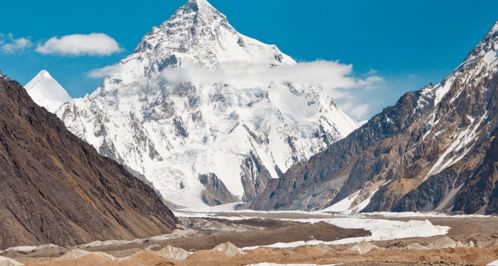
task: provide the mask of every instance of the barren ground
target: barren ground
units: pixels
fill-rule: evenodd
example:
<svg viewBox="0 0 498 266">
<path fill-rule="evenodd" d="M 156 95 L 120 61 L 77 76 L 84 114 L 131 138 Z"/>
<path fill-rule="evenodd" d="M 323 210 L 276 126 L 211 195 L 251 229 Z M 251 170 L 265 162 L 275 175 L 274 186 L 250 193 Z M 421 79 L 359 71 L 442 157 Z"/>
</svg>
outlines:
<svg viewBox="0 0 498 266">
<path fill-rule="evenodd" d="M 211 249 L 221 243 L 230 242 L 241 248 L 284 242 L 291 242 L 303 240 L 319 240 L 330 241 L 345 238 L 370 235 L 368 231 L 357 229 L 345 229 L 325 223 L 308 224 L 291 221 L 282 221 L 277 219 L 324 218 L 319 214 L 279 213 L 225 213 L 220 216 L 257 216 L 257 219 L 225 220 L 220 217 L 200 218 L 182 218 L 182 224 L 190 229 L 190 233 L 174 239 L 158 241 L 148 241 L 99 247 L 84 248 L 89 251 L 102 251 L 118 259 L 112 260 L 95 255 L 86 256 L 73 260 L 62 260 L 56 259 L 72 248 L 49 248 L 31 252 L 4 252 L 0 255 L 12 258 L 27 265 L 89 265 L 93 266 L 106 265 L 244 265 L 263 262 L 290 264 L 298 263 L 356 265 L 484 265 L 498 259 L 498 217 L 432 217 L 382 218 L 392 220 L 429 220 L 435 225 L 451 226 L 448 235 L 423 238 L 413 238 L 371 242 L 378 247 L 364 254 L 359 254 L 349 249 L 356 244 L 307 246 L 281 249 L 259 248 L 252 250 L 245 250 L 246 254 L 230 257 Z M 194 252 L 186 261 L 176 261 L 160 256 L 155 252 L 168 245 L 181 248 Z M 441 243 L 446 243 L 448 237 L 457 242 L 459 246 L 438 248 Z"/>
</svg>

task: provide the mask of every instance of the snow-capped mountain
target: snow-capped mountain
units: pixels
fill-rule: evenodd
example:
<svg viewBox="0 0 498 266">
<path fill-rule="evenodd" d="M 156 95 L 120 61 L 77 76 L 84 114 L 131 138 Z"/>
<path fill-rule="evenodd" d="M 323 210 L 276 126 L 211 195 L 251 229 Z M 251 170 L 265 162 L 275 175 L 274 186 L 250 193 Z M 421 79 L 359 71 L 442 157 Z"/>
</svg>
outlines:
<svg viewBox="0 0 498 266">
<path fill-rule="evenodd" d="M 471 52 L 460 66 L 439 84 L 427 86 L 421 90 L 405 94 L 394 106 L 388 107 L 346 138 L 333 144 L 324 152 L 318 154 L 308 161 L 293 166 L 284 176 L 267 189 L 252 207 L 267 209 L 317 209 L 326 208 L 331 211 L 433 211 L 476 213 L 498 213 L 498 156 L 498 30 L 498 21 L 478 45 Z"/>
<path fill-rule="evenodd" d="M 191 0 L 177 11 L 171 18 L 145 36 L 132 54 L 112 68 L 112 73 L 94 93 L 82 99 L 75 100 L 62 106 L 57 113 L 73 133 L 95 146 L 100 153 L 117 160 L 146 177 L 167 199 L 180 206 L 197 207 L 220 204 L 239 199 L 249 201 L 257 197 L 265 188 L 270 179 L 279 177 L 292 165 L 321 151 L 334 142 L 346 136 L 356 128 L 357 124 L 338 108 L 327 90 L 317 85 L 286 82 L 272 82 L 268 84 L 240 84 L 236 81 L 209 81 L 210 77 L 199 79 L 202 75 L 246 67 L 268 70 L 284 66 L 294 66 L 296 62 L 273 45 L 268 45 L 238 33 L 229 23 L 226 17 L 204 0 Z"/>
<path fill-rule="evenodd" d="M 65 89 L 52 77 L 48 71 L 42 70 L 28 83 L 24 86 L 30 96 L 38 105 L 46 108 L 50 112 L 54 113 L 62 104 L 71 100 L 71 98 Z"/>
</svg>

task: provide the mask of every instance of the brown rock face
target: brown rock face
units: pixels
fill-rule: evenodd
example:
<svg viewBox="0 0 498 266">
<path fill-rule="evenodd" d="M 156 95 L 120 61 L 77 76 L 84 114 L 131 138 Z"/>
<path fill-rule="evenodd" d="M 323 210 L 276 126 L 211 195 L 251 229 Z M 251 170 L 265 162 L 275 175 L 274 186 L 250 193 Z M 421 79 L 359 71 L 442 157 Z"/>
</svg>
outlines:
<svg viewBox="0 0 498 266">
<path fill-rule="evenodd" d="M 226 187 L 222 181 L 215 174 L 212 173 L 199 176 L 199 181 L 203 184 L 205 188 L 202 192 L 202 199 L 207 205 L 212 206 L 216 206 L 224 204 L 237 202 L 238 198 L 232 194 L 230 192 Z"/>
<path fill-rule="evenodd" d="M 440 84 L 405 94 L 394 106 L 387 108 L 345 139 L 333 144 L 325 151 L 292 167 L 280 180 L 272 181 L 261 195 L 250 206 L 259 209 L 318 209 L 330 206 L 347 197 L 355 197 L 353 205 L 362 207 L 361 211 L 427 211 L 431 210 L 472 213 L 498 213 L 498 158 L 498 145 L 496 139 L 498 132 L 498 22 L 460 66 Z M 366 207 L 362 206 L 361 202 L 367 202 Z"/>
<path fill-rule="evenodd" d="M 69 132 L 58 118 L 35 104 L 19 84 L 0 75 L 0 248 L 21 245 L 33 245 L 49 243 L 61 245 L 74 245 L 98 240 L 121 239 L 133 239 L 168 233 L 175 228 L 176 218 L 152 189 L 129 173 L 119 164 L 98 154 L 94 148 L 80 140 Z"/>
</svg>

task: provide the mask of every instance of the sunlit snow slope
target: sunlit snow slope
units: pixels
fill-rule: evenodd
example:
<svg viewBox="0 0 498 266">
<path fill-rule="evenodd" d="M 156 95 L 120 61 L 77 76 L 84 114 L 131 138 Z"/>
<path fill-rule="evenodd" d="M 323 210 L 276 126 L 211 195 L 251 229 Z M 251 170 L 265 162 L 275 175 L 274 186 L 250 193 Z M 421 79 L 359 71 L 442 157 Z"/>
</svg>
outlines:
<svg viewBox="0 0 498 266">
<path fill-rule="evenodd" d="M 224 67 L 247 65 L 269 68 L 296 65 L 295 61 L 274 46 L 265 44 L 238 33 L 228 22 L 226 17 L 204 0 L 191 0 L 177 11 L 170 19 L 146 35 L 133 53 L 117 65 L 108 69 L 113 71 L 93 94 L 62 106 L 58 113 L 71 131 L 96 147 L 100 153 L 115 159 L 142 174 L 169 200 L 178 205 L 188 207 L 206 207 L 204 187 L 199 181 L 199 175 L 213 173 L 233 195 L 247 201 L 256 197 L 265 187 L 270 178 L 279 178 L 292 164 L 309 157 L 326 148 L 328 144 L 343 138 L 356 128 L 357 124 L 337 107 L 326 89 L 316 85 L 296 84 L 289 82 L 273 82 L 268 85 L 244 85 L 221 82 L 211 82 L 191 80 L 187 82 L 169 82 L 165 77 L 165 73 L 191 66 L 213 69 Z M 216 191 L 212 194 L 221 193 L 220 182 L 212 182 Z"/>
</svg>

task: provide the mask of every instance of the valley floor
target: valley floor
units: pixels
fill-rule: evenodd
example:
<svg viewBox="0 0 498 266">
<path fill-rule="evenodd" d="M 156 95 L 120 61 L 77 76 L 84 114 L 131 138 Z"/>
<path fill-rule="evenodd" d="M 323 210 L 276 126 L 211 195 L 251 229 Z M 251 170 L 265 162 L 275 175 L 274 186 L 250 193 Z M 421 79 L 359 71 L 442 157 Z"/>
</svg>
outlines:
<svg viewBox="0 0 498 266">
<path fill-rule="evenodd" d="M 296 264 L 310 264 L 325 265 L 329 264 L 352 265 L 421 265 L 425 264 L 448 265 L 485 265 L 498 259 L 498 217 L 484 216 L 456 216 L 405 214 L 338 215 L 322 213 L 298 212 L 219 212 L 215 213 L 178 211 L 176 215 L 180 217 L 181 225 L 173 234 L 138 240 L 96 242 L 72 248 L 52 246 L 12 248 L 2 252 L 1 256 L 11 258 L 26 265 L 196 265 L 248 265 L 261 263 Z M 227 242 L 235 244 L 217 246 Z M 176 248 L 184 249 L 191 252 L 186 253 Z"/>
</svg>

